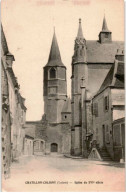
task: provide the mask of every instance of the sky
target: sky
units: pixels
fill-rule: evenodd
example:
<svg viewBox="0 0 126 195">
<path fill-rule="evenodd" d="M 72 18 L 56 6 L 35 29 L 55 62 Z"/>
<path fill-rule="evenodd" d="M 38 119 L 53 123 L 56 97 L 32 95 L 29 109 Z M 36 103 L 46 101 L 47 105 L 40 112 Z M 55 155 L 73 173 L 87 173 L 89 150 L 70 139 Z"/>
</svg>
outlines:
<svg viewBox="0 0 126 195">
<path fill-rule="evenodd" d="M 102 24 L 104 15 L 105 14 L 107 22 L 108 27 L 112 32 L 112 40 L 124 40 L 124 5 L 123 0 L 53 0 L 2 0 L 1 5 L 1 18 L 3 27 L 7 41 L 10 52 L 14 55 L 15 59 L 13 66 L 14 71 L 20 85 L 20 90 L 21 94 L 26 100 L 26 105 L 27 109 L 26 120 L 31 121 L 40 120 L 44 112 L 43 91 L 43 68 L 46 64 L 48 60 L 52 39 L 54 28 L 55 26 L 55 30 L 60 51 L 62 60 L 64 64 L 67 68 L 67 90 L 68 96 L 70 96 L 71 86 L 71 65 L 72 57 L 74 49 L 74 41 L 77 35 L 78 25 L 78 21 L 80 17 L 82 19 L 82 23 L 83 33 L 86 40 L 98 40 L 98 35 L 102 28 Z"/>
</svg>

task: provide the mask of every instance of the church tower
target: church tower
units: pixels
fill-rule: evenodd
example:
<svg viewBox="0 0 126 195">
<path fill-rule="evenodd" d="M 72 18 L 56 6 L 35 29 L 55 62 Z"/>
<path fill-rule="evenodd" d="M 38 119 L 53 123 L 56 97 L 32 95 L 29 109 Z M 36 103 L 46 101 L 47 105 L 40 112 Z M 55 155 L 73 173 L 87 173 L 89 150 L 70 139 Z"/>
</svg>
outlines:
<svg viewBox="0 0 126 195">
<path fill-rule="evenodd" d="M 77 156 L 82 155 L 82 121 L 81 102 L 82 93 L 81 89 L 82 81 L 81 79 L 83 78 L 83 86 L 86 90 L 88 79 L 87 58 L 86 51 L 86 41 L 83 35 L 83 33 L 81 25 L 81 19 L 79 19 L 79 25 L 78 32 L 77 36 L 75 40 L 74 53 L 72 60 L 72 75 L 71 79 L 72 85 L 72 99 L 71 103 L 72 113 L 72 120 L 71 139 L 71 154 Z"/>
<path fill-rule="evenodd" d="M 57 41 L 56 35 L 54 30 L 53 40 L 52 38 L 52 43 L 49 56 L 48 62 L 44 68 L 44 87 L 43 91 L 44 101 L 44 112 L 48 121 L 48 123 L 52 124 L 56 124 L 61 123 L 61 114 L 63 107 L 65 101 L 67 97 L 67 93 L 66 74 L 66 68 L 62 62 L 59 47 Z"/>
<path fill-rule="evenodd" d="M 112 41 L 112 33 L 113 32 L 109 31 L 106 20 L 105 16 L 104 16 L 102 28 L 102 30 L 99 34 L 99 42 L 102 43 L 111 43 Z"/>
</svg>

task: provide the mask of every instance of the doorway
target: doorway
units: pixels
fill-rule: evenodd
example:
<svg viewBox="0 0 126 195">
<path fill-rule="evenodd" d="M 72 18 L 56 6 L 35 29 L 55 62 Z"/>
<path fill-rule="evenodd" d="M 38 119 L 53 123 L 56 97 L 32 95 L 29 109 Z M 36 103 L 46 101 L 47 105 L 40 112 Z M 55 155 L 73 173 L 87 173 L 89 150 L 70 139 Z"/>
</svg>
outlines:
<svg viewBox="0 0 126 195">
<path fill-rule="evenodd" d="M 43 152 L 44 152 L 44 142 L 42 141 L 40 141 L 40 151 Z"/>
<path fill-rule="evenodd" d="M 103 147 L 105 147 L 105 125 L 102 125 L 102 129 L 103 137 Z"/>
<path fill-rule="evenodd" d="M 58 152 L 58 144 L 56 143 L 52 143 L 51 146 L 51 152 Z"/>
</svg>

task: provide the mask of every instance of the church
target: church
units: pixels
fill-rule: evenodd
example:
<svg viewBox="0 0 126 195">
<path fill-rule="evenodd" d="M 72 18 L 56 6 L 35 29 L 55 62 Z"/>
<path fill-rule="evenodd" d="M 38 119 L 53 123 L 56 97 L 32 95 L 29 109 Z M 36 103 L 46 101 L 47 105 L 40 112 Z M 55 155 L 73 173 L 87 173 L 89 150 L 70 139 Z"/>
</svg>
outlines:
<svg viewBox="0 0 126 195">
<path fill-rule="evenodd" d="M 93 97 L 97 94 L 107 75 L 112 67 L 114 66 L 116 56 L 120 60 L 124 59 L 119 56 L 124 56 L 124 42 L 118 41 L 112 41 L 112 32 L 108 28 L 105 16 L 104 17 L 102 27 L 102 29 L 98 36 L 98 40 L 85 40 L 82 29 L 81 23 L 81 19 L 79 19 L 79 24 L 78 33 L 76 39 L 75 38 L 74 54 L 72 58 L 72 70 L 71 83 L 72 87 L 71 102 L 72 114 L 71 137 L 71 155 L 76 156 L 81 156 L 88 159 L 89 154 L 92 158 L 94 156 L 90 154 L 92 146 L 89 146 L 94 139 L 95 142 L 96 123 L 100 124 L 101 119 L 102 115 L 100 115 L 99 120 L 94 120 L 93 112 L 95 108 L 94 109 L 94 104 L 92 104 Z M 104 151 L 103 151 L 106 156 L 109 155 L 114 159 L 113 155 L 112 146 L 105 143 L 104 147 Z M 99 134 L 101 135 L 100 139 L 104 139 L 104 135 L 106 138 L 106 132 L 103 136 L 102 129 L 106 120 L 107 114 L 103 116 L 104 122 L 99 128 Z M 99 109 L 103 107 L 102 106 L 99 99 L 98 103 Z M 124 77 L 124 69 L 118 74 L 122 74 L 122 71 Z M 119 88 L 123 86 L 124 91 L 124 84 L 120 84 Z M 124 61 L 121 61 L 122 66 L 124 67 Z M 114 137 L 111 135 L 111 140 Z M 108 116 L 110 121 L 111 117 Z M 123 116 L 124 114 L 124 108 L 123 110 Z M 112 121 L 108 122 L 112 124 Z M 111 134 L 111 131 L 110 129 L 109 132 Z M 107 132 L 107 129 L 104 130 Z M 103 148 L 103 145 L 100 146 Z M 121 107 L 118 109 L 122 109 Z"/>
<path fill-rule="evenodd" d="M 109 114 L 111 115 L 112 107 L 110 107 L 110 112 L 105 111 L 106 114 L 101 114 L 102 118 L 96 118 L 96 104 L 93 98 L 98 95 L 100 87 L 106 83 L 106 76 L 109 81 L 109 73 L 116 63 L 122 64 L 121 71 L 117 71 L 119 77 L 124 76 L 124 60 L 120 62 L 123 58 L 124 54 L 124 41 L 112 41 L 112 33 L 108 28 L 105 16 L 104 15 L 102 28 L 98 36 L 98 40 L 86 40 L 83 33 L 81 19 L 79 19 L 79 24 L 77 36 L 75 39 L 74 50 L 71 66 L 72 71 L 71 80 L 71 100 L 67 95 L 67 90 L 66 67 L 62 61 L 55 31 L 53 37 L 49 56 L 47 64 L 43 67 L 43 88 L 44 110 L 44 114 L 41 121 L 26 122 L 26 130 L 28 137 L 30 132 L 34 131 L 35 135 L 33 137 L 33 154 L 39 155 L 56 153 L 61 154 L 67 154 L 84 158 L 94 158 L 103 159 L 100 156 L 99 149 L 107 157 L 105 158 L 115 160 L 113 147 L 114 143 L 114 140 L 112 132 L 112 126 L 118 122 L 112 120 Z M 122 111 L 121 118 L 117 117 L 116 120 L 123 121 L 124 109 L 123 101 L 115 106 L 117 110 Z M 117 88 L 124 91 L 124 81 L 119 86 L 113 85 Z M 108 117 L 111 128 L 109 130 L 106 122 L 106 117 Z M 111 140 L 111 145 L 108 144 L 107 139 L 108 133 Z M 105 143 L 100 145 L 101 148 L 95 146 L 99 143 L 103 143 L 103 138 Z M 98 100 L 97 102 L 99 109 L 103 108 Z M 116 67 L 112 76 L 115 77 Z M 121 91 L 122 95 L 121 99 L 124 99 L 123 92 Z M 115 155 L 119 153 L 116 148 Z M 96 141 L 99 135 L 100 141 Z M 106 97 L 102 97 L 103 98 L 106 102 Z M 103 124 L 99 123 L 103 120 Z M 104 106 L 104 100 L 103 101 L 102 100 Z M 118 60 L 118 62 L 114 62 Z"/>
</svg>

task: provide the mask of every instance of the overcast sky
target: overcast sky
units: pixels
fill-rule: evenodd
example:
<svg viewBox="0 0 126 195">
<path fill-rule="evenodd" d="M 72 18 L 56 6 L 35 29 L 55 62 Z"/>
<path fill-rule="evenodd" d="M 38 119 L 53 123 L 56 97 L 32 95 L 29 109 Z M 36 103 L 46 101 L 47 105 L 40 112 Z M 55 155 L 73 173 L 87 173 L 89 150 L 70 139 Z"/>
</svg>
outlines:
<svg viewBox="0 0 126 195">
<path fill-rule="evenodd" d="M 43 68 L 48 60 L 53 33 L 53 29 L 54 25 L 63 63 L 67 68 L 67 81 L 68 95 L 70 95 L 70 88 L 71 64 L 71 60 L 73 53 L 74 45 L 74 41 L 77 34 L 78 26 L 78 19 L 81 18 L 84 37 L 88 40 L 97 40 L 99 32 L 101 31 L 103 18 L 105 12 L 108 27 L 112 32 L 112 36 L 113 40 L 124 40 L 124 9 L 123 0 L 2 0 L 1 6 L 2 12 L 2 22 L 8 45 L 10 51 L 15 57 L 15 61 L 13 65 L 14 71 L 19 83 L 21 87 L 20 93 L 21 91 L 22 96 L 26 98 L 27 116 L 27 120 L 40 120 L 44 111 L 43 108 Z"/>
</svg>

